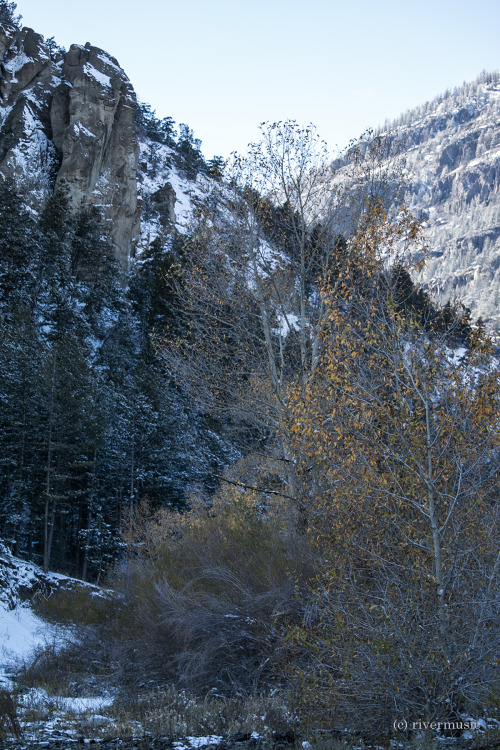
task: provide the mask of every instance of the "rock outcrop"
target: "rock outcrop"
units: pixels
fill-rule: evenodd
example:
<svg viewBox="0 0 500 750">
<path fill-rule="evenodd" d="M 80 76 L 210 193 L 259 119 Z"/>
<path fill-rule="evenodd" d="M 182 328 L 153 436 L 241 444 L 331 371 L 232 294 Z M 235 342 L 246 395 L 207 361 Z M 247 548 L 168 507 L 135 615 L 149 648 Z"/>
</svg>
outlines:
<svg viewBox="0 0 500 750">
<path fill-rule="evenodd" d="M 19 31 L 12 25 L 0 29 L 0 176 L 11 179 L 36 211 L 58 187 L 66 187 L 75 211 L 84 203 L 101 206 L 120 265 L 127 270 L 137 245 L 139 254 L 157 236 L 163 241 L 171 232 L 185 232 L 199 186 L 181 175 L 176 167 L 172 146 L 154 141 L 143 132 L 139 143 L 136 123 L 137 103 L 131 83 L 115 59 L 96 47 L 74 45 L 65 53 L 27 27 Z M 411 184 L 409 199 L 414 211 L 426 221 L 430 255 L 422 280 L 442 302 L 458 296 L 471 308 L 474 319 L 481 316 L 492 329 L 500 325 L 500 74 L 481 75 L 478 80 L 407 113 L 380 135 L 391 145 L 403 148 Z"/>
<path fill-rule="evenodd" d="M 129 80 L 114 58 L 96 47 L 72 45 L 68 52 L 53 51 L 40 35 L 27 27 L 18 32 L 12 27 L 0 27 L 0 48 L 3 52 L 3 61 L 0 67 L 0 173 L 14 182 L 36 209 L 56 188 L 65 186 L 76 211 L 83 203 L 101 206 L 120 265 L 127 270 L 139 234 L 140 214 L 137 198 L 137 165 L 139 150 L 135 120 L 136 98 Z"/>
</svg>

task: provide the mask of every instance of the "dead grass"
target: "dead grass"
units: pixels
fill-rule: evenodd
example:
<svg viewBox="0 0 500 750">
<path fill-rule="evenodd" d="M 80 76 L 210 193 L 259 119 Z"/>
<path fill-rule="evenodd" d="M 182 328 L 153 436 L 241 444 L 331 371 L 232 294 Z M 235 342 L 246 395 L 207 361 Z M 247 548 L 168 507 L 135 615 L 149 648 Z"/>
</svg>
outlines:
<svg viewBox="0 0 500 750">
<path fill-rule="evenodd" d="M 48 622 L 66 626 L 89 626 L 102 625 L 109 612 L 109 595 L 95 588 L 83 584 L 77 587 L 58 589 L 49 594 L 41 593 L 35 596 L 30 605 L 35 614 Z"/>
<path fill-rule="evenodd" d="M 264 741 L 271 741 L 277 737 L 293 737 L 297 727 L 296 719 L 278 696 L 260 695 L 243 698 L 231 698 L 209 694 L 202 699 L 186 692 L 170 687 L 163 690 L 152 691 L 143 695 L 136 701 L 116 701 L 113 714 L 122 727 L 132 723 L 139 723 L 145 732 L 153 736 L 195 736 L 216 735 L 231 739 L 236 735 L 249 736 L 254 732 Z"/>
</svg>

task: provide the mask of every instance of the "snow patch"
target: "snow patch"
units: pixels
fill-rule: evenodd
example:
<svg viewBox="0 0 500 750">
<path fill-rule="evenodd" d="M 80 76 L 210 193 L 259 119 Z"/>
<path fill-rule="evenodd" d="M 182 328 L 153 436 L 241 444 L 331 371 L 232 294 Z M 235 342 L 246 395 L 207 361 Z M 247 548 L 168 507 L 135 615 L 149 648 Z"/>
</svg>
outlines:
<svg viewBox="0 0 500 750">
<path fill-rule="evenodd" d="M 177 750 L 187 750 L 192 747 L 196 749 L 213 745 L 218 745 L 222 742 L 223 738 L 222 736 L 214 735 L 208 735 L 199 737 L 187 736 L 183 742 L 177 741 L 173 743 L 173 747 Z"/>
<path fill-rule="evenodd" d="M 109 57 L 104 53 L 102 54 L 98 54 L 97 56 L 99 60 L 100 60 L 107 65 L 112 68 L 119 72 L 122 72 L 122 69 Z"/>
<path fill-rule="evenodd" d="M 4 63 L 4 69 L 9 72 L 13 76 L 23 68 L 26 64 L 34 62 L 33 58 L 26 55 L 27 54 L 23 51 L 11 59 Z M 13 78 L 11 82 L 17 82 Z"/>
<path fill-rule="evenodd" d="M 98 696 L 96 697 L 58 697 L 57 702 L 67 710 L 77 713 L 79 713 L 90 710 L 96 713 L 106 707 L 112 705 L 114 699 L 111 697 Z"/>
<path fill-rule="evenodd" d="M 96 138 L 98 137 L 79 122 L 74 124 L 73 128 L 74 128 L 75 133 L 77 136 L 84 135 L 88 137 Z"/>
<path fill-rule="evenodd" d="M 46 622 L 33 613 L 29 606 L 29 601 L 37 591 L 47 592 L 62 588 L 71 589 L 77 586 L 85 586 L 91 590 L 92 595 L 106 596 L 102 589 L 64 575 L 55 573 L 44 573 L 37 565 L 17 558 L 9 553 L 5 546 L 0 543 L 0 684 L 8 681 L 7 674 L 17 660 L 27 658 L 34 649 L 47 643 L 59 640 L 67 636 L 67 629 Z"/>
<path fill-rule="evenodd" d="M 0 682 L 6 680 L 5 670 L 13 661 L 27 657 L 36 647 L 44 644 L 53 639 L 55 631 L 54 627 L 43 621 L 38 617 L 27 607 L 19 606 L 12 610 L 7 610 L 0 604 Z"/>
<path fill-rule="evenodd" d="M 89 63 L 85 63 L 83 67 L 85 74 L 92 78 L 103 86 L 106 87 L 111 87 L 111 81 L 110 77 L 99 71 L 95 68 Z"/>
<path fill-rule="evenodd" d="M 290 331 L 300 329 L 300 320 L 299 316 L 293 313 L 284 313 L 280 312 L 277 316 L 278 326 L 272 330 L 284 340 Z"/>
</svg>

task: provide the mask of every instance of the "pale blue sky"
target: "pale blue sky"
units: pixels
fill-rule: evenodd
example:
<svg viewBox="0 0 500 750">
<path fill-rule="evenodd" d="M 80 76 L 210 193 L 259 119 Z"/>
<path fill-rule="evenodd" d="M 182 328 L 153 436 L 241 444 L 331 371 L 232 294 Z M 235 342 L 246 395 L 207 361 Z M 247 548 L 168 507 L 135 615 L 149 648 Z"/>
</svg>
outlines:
<svg viewBox="0 0 500 750">
<path fill-rule="evenodd" d="M 128 74 L 140 99 L 150 103 L 159 116 L 172 116 L 176 122 L 186 122 L 201 140 L 205 157 L 244 150 L 247 143 L 258 138 L 258 124 L 264 120 L 295 119 L 302 124 L 313 122 L 330 147 L 344 147 L 350 139 L 445 91 L 477 76 L 483 70 L 500 69 L 500 0 L 371 0 L 308 0 L 251 0 L 247 3 L 225 0 L 133 0 L 17 0 L 24 23 L 68 48 L 72 43 L 97 45 L 113 55 Z"/>
</svg>

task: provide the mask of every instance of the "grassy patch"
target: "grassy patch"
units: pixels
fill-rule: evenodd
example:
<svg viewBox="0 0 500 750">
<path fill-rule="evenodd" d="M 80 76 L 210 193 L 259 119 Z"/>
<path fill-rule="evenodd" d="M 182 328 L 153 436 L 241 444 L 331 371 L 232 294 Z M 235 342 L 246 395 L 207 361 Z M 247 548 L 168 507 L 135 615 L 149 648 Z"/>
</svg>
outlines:
<svg viewBox="0 0 500 750">
<path fill-rule="evenodd" d="M 70 588 L 60 588 L 49 595 L 39 594 L 32 599 L 31 607 L 35 614 L 50 623 L 69 626 L 94 626 L 103 624 L 109 615 L 110 596 L 92 587 L 83 585 Z"/>
</svg>

